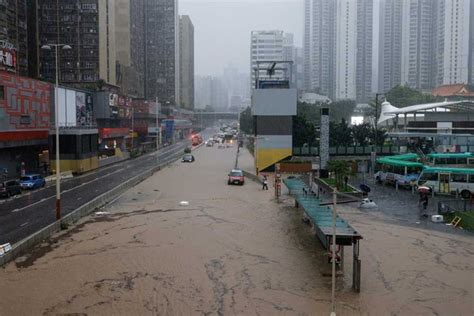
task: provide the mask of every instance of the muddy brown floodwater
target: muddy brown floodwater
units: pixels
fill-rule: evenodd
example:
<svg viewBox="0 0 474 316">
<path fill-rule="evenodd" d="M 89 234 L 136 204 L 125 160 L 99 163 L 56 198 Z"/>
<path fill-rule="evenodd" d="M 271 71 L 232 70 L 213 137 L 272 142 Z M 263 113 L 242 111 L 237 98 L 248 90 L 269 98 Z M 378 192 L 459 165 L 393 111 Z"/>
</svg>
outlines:
<svg viewBox="0 0 474 316">
<path fill-rule="evenodd" d="M 300 211 L 293 208 L 290 198 L 278 204 L 273 201 L 272 190 L 262 192 L 258 184 L 248 180 L 244 186 L 228 186 L 226 174 L 234 165 L 235 149 L 202 148 L 195 152 L 196 162 L 188 164 L 174 163 L 127 192 L 103 210 L 109 214 L 91 216 L 0 270 L 0 315 L 271 315 L 329 315 L 330 307 L 331 280 L 325 252 L 308 226 L 302 223 Z M 474 238 L 401 226 L 395 222 L 363 213 L 352 207 L 344 206 L 339 210 L 364 237 L 361 243 L 362 275 L 362 291 L 359 295 L 351 291 L 351 256 L 348 252 L 344 273 L 337 278 L 337 315 L 473 315 L 474 253 Z M 180 206 L 179 201 L 189 201 L 189 206 Z"/>
</svg>

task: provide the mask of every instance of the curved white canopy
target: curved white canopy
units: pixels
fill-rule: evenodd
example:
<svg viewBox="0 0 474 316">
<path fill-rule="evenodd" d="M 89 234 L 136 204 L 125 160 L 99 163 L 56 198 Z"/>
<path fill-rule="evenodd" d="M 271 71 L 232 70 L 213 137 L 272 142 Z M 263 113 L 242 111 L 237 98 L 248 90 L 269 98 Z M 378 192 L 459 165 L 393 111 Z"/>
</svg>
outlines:
<svg viewBox="0 0 474 316">
<path fill-rule="evenodd" d="M 413 105 L 402 108 L 398 108 L 392 105 L 387 101 L 383 101 L 381 111 L 378 121 L 379 124 L 387 120 L 392 118 L 397 115 L 402 114 L 412 113 L 437 108 L 443 108 L 451 106 L 465 103 L 467 101 L 448 101 L 432 103 Z"/>
</svg>

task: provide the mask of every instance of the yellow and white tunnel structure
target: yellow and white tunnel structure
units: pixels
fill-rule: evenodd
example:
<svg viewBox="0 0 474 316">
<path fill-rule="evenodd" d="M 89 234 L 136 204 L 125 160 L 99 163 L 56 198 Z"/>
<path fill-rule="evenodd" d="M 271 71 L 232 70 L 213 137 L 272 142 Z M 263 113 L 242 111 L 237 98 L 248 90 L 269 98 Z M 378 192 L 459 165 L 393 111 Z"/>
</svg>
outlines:
<svg viewBox="0 0 474 316">
<path fill-rule="evenodd" d="M 255 127 L 255 135 L 254 152 L 256 172 L 260 172 L 272 168 L 277 163 L 287 158 L 292 156 L 293 141 L 292 136 L 293 118 L 296 114 L 296 108 L 297 96 L 296 89 L 254 89 L 252 96 L 252 105 Z"/>
</svg>

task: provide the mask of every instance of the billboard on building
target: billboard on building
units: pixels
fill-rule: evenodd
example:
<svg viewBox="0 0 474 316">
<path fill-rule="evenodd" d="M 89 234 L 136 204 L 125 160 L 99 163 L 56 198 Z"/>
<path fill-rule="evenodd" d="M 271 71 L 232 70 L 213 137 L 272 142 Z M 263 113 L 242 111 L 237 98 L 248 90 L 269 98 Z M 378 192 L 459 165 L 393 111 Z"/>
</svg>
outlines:
<svg viewBox="0 0 474 316">
<path fill-rule="evenodd" d="M 0 40 L 0 70 L 8 71 L 11 72 L 15 72 L 17 67 L 17 56 L 15 48 L 12 44 L 6 41 L 2 40 Z"/>
<path fill-rule="evenodd" d="M 92 95 L 87 93 L 65 88 L 58 88 L 58 118 L 60 127 L 84 127 L 93 125 L 92 113 L 93 109 L 92 104 Z"/>
</svg>

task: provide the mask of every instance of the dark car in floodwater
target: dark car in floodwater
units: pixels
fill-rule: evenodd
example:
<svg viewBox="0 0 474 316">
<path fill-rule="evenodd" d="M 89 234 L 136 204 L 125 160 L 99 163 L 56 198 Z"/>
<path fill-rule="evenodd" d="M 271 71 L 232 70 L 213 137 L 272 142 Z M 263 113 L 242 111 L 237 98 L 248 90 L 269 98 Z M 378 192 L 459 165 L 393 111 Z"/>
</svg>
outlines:
<svg viewBox="0 0 474 316">
<path fill-rule="evenodd" d="M 6 198 L 19 194 L 21 194 L 22 191 L 19 180 L 7 180 L 9 181 L 0 182 L 0 197 L 8 197 Z"/>
</svg>

